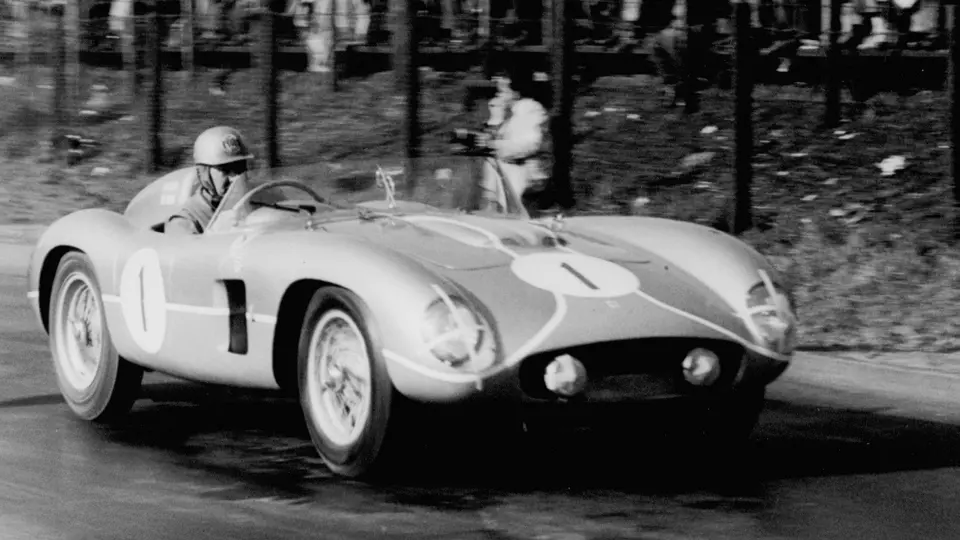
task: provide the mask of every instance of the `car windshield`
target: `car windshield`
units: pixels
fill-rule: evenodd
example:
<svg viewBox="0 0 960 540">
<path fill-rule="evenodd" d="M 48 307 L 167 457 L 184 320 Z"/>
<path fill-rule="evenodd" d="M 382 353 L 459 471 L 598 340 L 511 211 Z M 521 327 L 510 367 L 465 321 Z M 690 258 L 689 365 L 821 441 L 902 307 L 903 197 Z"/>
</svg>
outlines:
<svg viewBox="0 0 960 540">
<path fill-rule="evenodd" d="M 271 169 L 258 168 L 250 172 L 246 182 L 233 184 L 208 228 L 221 230 L 242 224 L 253 211 L 265 206 L 300 214 L 305 213 L 314 216 L 339 210 L 355 210 L 359 212 L 405 213 L 423 211 L 457 211 L 500 214 L 506 216 L 527 217 L 519 198 L 502 179 L 499 169 L 492 160 L 469 156 L 415 158 L 392 158 L 358 161 L 324 162 Z M 319 205 L 311 193 L 299 186 L 307 188 L 323 200 Z"/>
</svg>

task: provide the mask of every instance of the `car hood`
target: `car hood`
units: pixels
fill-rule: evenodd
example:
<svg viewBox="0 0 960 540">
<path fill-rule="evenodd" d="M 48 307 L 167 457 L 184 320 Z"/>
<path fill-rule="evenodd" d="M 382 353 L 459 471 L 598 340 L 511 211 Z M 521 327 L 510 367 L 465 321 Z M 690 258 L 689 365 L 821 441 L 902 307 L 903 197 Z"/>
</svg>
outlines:
<svg viewBox="0 0 960 540">
<path fill-rule="evenodd" d="M 343 222 L 324 226 L 325 231 L 357 236 L 445 270 L 476 270 L 510 266 L 514 258 L 506 252 L 513 251 L 525 253 L 557 250 L 556 235 L 548 228 L 533 222 L 517 219 L 489 218 L 473 215 L 449 215 L 417 214 Z M 623 242 L 580 234 L 575 231 L 564 231 L 564 238 L 589 254 L 612 261 L 627 262 L 648 262 L 647 254 L 642 250 Z"/>
<path fill-rule="evenodd" d="M 588 227 L 570 223 L 562 230 L 562 240 L 544 224 L 520 220 L 464 215 L 417 214 L 338 223 L 323 226 L 329 232 L 357 236 L 420 262 L 486 308 L 502 330 L 505 349 L 516 355 L 592 342 L 651 337 L 699 337 L 711 339 L 751 340 L 751 334 L 737 312 L 708 284 L 658 253 Z M 530 336 L 540 336 L 538 343 L 530 343 Z"/>
</svg>

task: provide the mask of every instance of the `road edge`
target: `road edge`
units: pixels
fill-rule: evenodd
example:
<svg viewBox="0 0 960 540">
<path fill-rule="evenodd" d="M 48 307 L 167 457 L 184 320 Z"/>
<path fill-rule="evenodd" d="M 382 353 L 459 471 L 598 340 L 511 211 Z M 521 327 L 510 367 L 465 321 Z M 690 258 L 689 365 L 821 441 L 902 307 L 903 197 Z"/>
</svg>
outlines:
<svg viewBox="0 0 960 540">
<path fill-rule="evenodd" d="M 823 387 L 855 391 L 866 391 L 891 397 L 908 398 L 960 405 L 960 355 L 924 353 L 858 353 L 828 354 L 798 351 L 792 363 L 778 382 L 793 382 Z"/>
<path fill-rule="evenodd" d="M 25 275 L 34 247 L 47 225 L 23 224 L 6 224 L 0 226 L 0 274 L 7 275 L 21 276 Z"/>
</svg>

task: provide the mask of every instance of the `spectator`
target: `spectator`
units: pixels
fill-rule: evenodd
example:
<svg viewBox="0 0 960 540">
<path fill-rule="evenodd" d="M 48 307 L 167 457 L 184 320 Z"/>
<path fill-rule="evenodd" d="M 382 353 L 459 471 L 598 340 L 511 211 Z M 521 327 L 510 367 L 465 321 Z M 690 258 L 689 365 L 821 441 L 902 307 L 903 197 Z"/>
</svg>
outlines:
<svg viewBox="0 0 960 540">
<path fill-rule="evenodd" d="M 730 17 L 720 9 L 703 10 L 694 17 L 688 18 L 684 3 L 678 2 L 673 5 L 671 23 L 657 33 L 653 39 L 653 47 L 651 59 L 662 79 L 665 92 L 670 100 L 669 106 L 673 107 L 684 104 L 689 82 L 694 81 L 698 86 L 706 83 L 711 71 L 719 70 L 720 60 L 714 52 L 720 36 L 716 30 L 721 17 Z"/>
<path fill-rule="evenodd" d="M 301 28 L 310 28 L 313 23 L 316 28 L 328 30 L 333 27 L 329 23 L 335 17 L 335 25 L 338 41 L 366 42 L 371 20 L 371 0 L 291 0 L 292 11 L 296 12 L 298 21 L 297 25 Z"/>
<path fill-rule="evenodd" d="M 923 0 L 889 0 L 880 4 L 875 0 L 855 0 L 858 12 L 870 18 L 870 36 L 865 40 L 860 48 L 887 47 L 891 46 L 902 47 L 913 41 L 912 31 L 919 30 L 914 24 L 914 16 L 921 13 L 928 14 L 929 10 L 923 10 L 924 4 Z"/>
<path fill-rule="evenodd" d="M 621 38 L 622 49 L 626 50 L 635 47 L 644 41 L 648 35 L 656 36 L 674 23 L 674 11 L 676 0 L 624 0 L 624 8 L 621 13 L 626 27 Z"/>
<path fill-rule="evenodd" d="M 490 0 L 491 31 L 493 35 L 505 37 L 513 46 L 537 45 L 542 43 L 542 20 L 544 16 L 542 2 L 527 0 Z"/>
<path fill-rule="evenodd" d="M 250 36 L 251 19 L 254 15 L 253 9 L 257 7 L 257 0 L 207 0 L 198 4 L 197 8 L 204 30 L 202 37 L 211 41 L 215 49 L 223 49 L 227 47 L 249 42 Z M 226 95 L 229 76 L 237 70 L 227 59 L 222 59 L 219 68 L 214 70 L 214 82 L 209 90 L 212 95 Z"/>
<path fill-rule="evenodd" d="M 479 6 L 478 0 L 443 0 L 442 30 L 447 38 L 454 42 L 462 42 L 468 40 L 468 34 L 473 31 L 469 21 Z"/>
<path fill-rule="evenodd" d="M 657 32 L 654 38 L 651 60 L 654 64 L 663 84 L 663 89 L 670 101 L 670 108 L 682 104 L 686 89 L 685 79 L 687 78 L 684 70 L 687 66 L 684 57 L 687 45 L 687 33 L 683 20 L 683 8 L 675 3 L 672 10 L 674 17 L 670 25 Z"/>
<path fill-rule="evenodd" d="M 109 12 L 109 30 L 120 37 L 126 34 L 128 21 L 133 17 L 133 4 L 132 0 L 112 0 Z"/>
<path fill-rule="evenodd" d="M 763 31 L 769 39 L 777 40 L 783 37 L 790 36 L 798 32 L 802 24 L 798 16 L 800 10 L 796 0 L 751 0 L 753 26 Z"/>
<path fill-rule="evenodd" d="M 618 41 L 623 44 L 634 39 L 634 33 L 632 30 L 637 27 L 641 9 L 642 0 L 622 0 L 620 13 L 621 17 L 621 22 L 618 29 Z"/>
<path fill-rule="evenodd" d="M 308 54 L 308 71 L 326 73 L 331 71 L 337 43 L 349 42 L 354 43 L 367 43 L 371 19 L 371 4 L 369 0 L 293 0 L 298 4 L 293 8 L 297 15 L 297 25 L 303 32 L 303 38 Z"/>
<path fill-rule="evenodd" d="M 434 45 L 442 40 L 442 11 L 441 0 L 406 0 L 413 2 L 417 9 L 416 23 L 418 36 L 422 44 L 430 45 Z"/>
<path fill-rule="evenodd" d="M 387 23 L 389 19 L 388 16 L 390 9 L 388 0 L 367 0 L 370 7 L 370 24 L 366 36 L 366 44 L 373 46 L 388 43 L 390 40 L 390 30 Z"/>
<path fill-rule="evenodd" d="M 842 41 L 848 48 L 868 49 L 911 46 L 918 45 L 931 48 L 946 47 L 945 36 L 938 35 L 944 28 L 943 21 L 939 20 L 940 5 L 934 2 L 925 2 L 921 0 L 852 0 L 852 13 L 843 13 L 843 26 L 846 36 Z M 828 28 L 828 15 L 824 15 L 824 28 Z"/>
<path fill-rule="evenodd" d="M 844 9 L 841 15 L 841 23 L 844 35 L 840 42 L 847 48 L 858 48 L 862 49 L 875 48 L 886 42 L 890 33 L 887 27 L 880 4 L 875 0 L 853 0 L 845 6 L 852 9 Z M 829 4 L 825 4 L 821 25 L 825 32 L 829 30 Z"/>
<path fill-rule="evenodd" d="M 579 11 L 585 23 L 585 32 L 581 33 L 579 41 L 602 45 L 609 45 L 615 42 L 617 36 L 615 30 L 617 25 L 618 13 L 624 11 L 620 7 L 621 0 L 582 0 Z"/>
<path fill-rule="evenodd" d="M 197 6 L 206 38 L 211 39 L 221 44 L 230 43 L 234 44 L 248 42 L 251 38 L 250 33 L 252 20 L 256 16 L 256 11 L 259 6 L 259 0 L 201 0 Z"/>
<path fill-rule="evenodd" d="M 6 0 L 3 5 L 3 15 L 8 37 L 19 46 L 23 46 L 29 37 L 29 13 L 30 7 L 27 0 Z"/>
<path fill-rule="evenodd" d="M 803 9 L 797 0 L 751 0 L 753 34 L 763 56 L 775 61 L 779 61 L 778 71 L 782 73 L 789 72 L 793 59 L 799 49 L 806 24 L 803 15 Z"/>
<path fill-rule="evenodd" d="M 497 95 L 489 102 L 490 116 L 487 126 L 490 137 L 481 143 L 489 147 L 503 176 L 503 180 L 517 196 L 522 197 L 532 191 L 541 191 L 548 177 L 543 166 L 542 159 L 546 153 L 545 142 L 547 135 L 549 115 L 544 107 L 536 98 L 536 83 L 531 70 L 511 63 L 506 72 L 495 78 L 498 86 Z M 506 195 L 500 187 L 500 175 L 492 163 L 484 163 L 484 186 L 489 204 L 498 206 L 502 209 L 506 208 Z"/>
<path fill-rule="evenodd" d="M 922 42 L 924 46 L 933 49 L 949 49 L 949 29 L 951 25 L 947 20 L 947 12 L 943 0 L 936 1 L 928 0 L 917 7 L 911 18 L 910 32 L 927 37 Z"/>
</svg>

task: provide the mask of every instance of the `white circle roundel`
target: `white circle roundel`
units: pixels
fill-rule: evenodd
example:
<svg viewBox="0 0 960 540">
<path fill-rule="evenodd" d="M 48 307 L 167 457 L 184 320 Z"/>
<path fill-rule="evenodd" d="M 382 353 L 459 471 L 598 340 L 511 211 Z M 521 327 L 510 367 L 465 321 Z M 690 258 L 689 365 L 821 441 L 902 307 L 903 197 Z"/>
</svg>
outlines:
<svg viewBox="0 0 960 540">
<path fill-rule="evenodd" d="M 538 253 L 522 256 L 514 260 L 511 267 L 513 272 L 522 280 L 531 285 L 551 292 L 573 296 L 599 298 L 610 298 L 622 296 L 639 290 L 640 282 L 636 275 L 624 267 L 603 259 L 575 253 L 555 253 Z"/>
<path fill-rule="evenodd" d="M 151 249 L 142 249 L 131 256 L 124 266 L 120 280 L 120 302 L 124 319 L 134 341 L 147 353 L 155 353 L 160 350 L 165 336 L 166 326 L 166 303 L 164 285 L 158 253 Z"/>
</svg>

